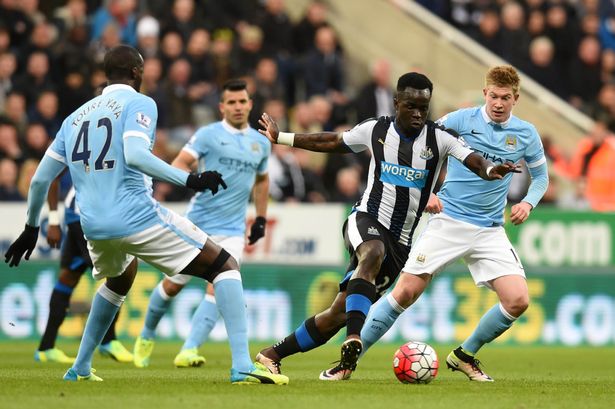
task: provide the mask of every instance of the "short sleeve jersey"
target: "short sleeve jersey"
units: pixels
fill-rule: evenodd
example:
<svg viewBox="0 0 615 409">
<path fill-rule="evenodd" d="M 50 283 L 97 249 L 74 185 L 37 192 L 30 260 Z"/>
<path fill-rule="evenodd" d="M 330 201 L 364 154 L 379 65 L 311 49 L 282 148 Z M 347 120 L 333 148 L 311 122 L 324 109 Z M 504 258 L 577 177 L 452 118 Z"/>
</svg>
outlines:
<svg viewBox="0 0 615 409">
<path fill-rule="evenodd" d="M 472 151 L 453 135 L 431 122 L 427 124 L 416 138 L 407 138 L 397 128 L 393 118 L 383 116 L 377 120 L 373 119 L 365 121 L 343 134 L 343 141 L 355 153 L 369 148 L 371 157 L 366 188 L 360 200 L 355 206 L 356 210 L 368 213 L 376 217 L 381 224 L 390 230 L 394 237 L 403 245 L 410 245 L 413 233 L 435 183 L 444 159 L 450 154 L 462 162 Z"/>
<path fill-rule="evenodd" d="M 268 160 L 271 150 L 271 143 L 257 131 L 250 127 L 240 130 L 234 128 L 225 121 L 220 121 L 201 128 L 197 131 L 183 149 L 197 159 L 199 171 L 217 171 L 221 174 L 228 188 L 219 190 L 217 194 L 213 195 L 208 191 L 197 193 L 192 199 L 187 211 L 187 217 L 201 229 L 211 235 L 242 236 L 245 231 L 245 215 L 256 176 L 267 174 Z"/>
</svg>

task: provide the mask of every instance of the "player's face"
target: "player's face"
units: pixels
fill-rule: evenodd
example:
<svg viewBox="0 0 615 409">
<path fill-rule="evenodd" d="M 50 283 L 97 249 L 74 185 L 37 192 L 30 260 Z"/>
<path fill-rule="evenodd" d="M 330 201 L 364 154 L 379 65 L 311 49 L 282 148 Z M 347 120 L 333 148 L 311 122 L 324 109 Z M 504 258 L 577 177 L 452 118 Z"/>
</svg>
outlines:
<svg viewBox="0 0 615 409">
<path fill-rule="evenodd" d="M 223 118 L 232 126 L 238 129 L 244 128 L 248 122 L 248 116 L 252 108 L 252 101 L 249 97 L 247 90 L 233 91 L 226 90 L 223 94 L 222 99 L 219 105 L 219 108 Z"/>
<path fill-rule="evenodd" d="M 486 88 L 483 91 L 485 97 L 487 114 L 491 120 L 497 123 L 501 123 L 507 121 L 511 114 L 512 110 L 518 99 L 519 95 L 513 93 L 512 87 L 498 87 L 494 85 L 491 85 Z"/>
<path fill-rule="evenodd" d="M 399 91 L 394 99 L 394 104 L 396 112 L 396 122 L 403 132 L 413 134 L 420 131 L 424 126 L 428 116 L 431 93 L 428 89 L 421 89 L 407 88 L 403 91 Z"/>
</svg>

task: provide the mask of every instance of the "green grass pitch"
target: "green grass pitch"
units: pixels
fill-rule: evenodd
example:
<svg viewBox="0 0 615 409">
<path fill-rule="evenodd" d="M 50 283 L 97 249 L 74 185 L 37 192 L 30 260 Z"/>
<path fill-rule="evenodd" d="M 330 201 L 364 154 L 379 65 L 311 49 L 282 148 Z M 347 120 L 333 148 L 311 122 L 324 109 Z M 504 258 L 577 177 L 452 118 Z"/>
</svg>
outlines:
<svg viewBox="0 0 615 409">
<path fill-rule="evenodd" d="M 313 409 L 346 407 L 350 409 L 401 408 L 416 409 L 461 408 L 508 408 L 519 409 L 542 408 L 615 408 L 615 348 L 514 347 L 488 346 L 480 354 L 486 371 L 497 380 L 491 384 L 474 383 L 458 372 L 454 373 L 442 366 L 437 378 L 429 385 L 402 385 L 393 375 L 391 364 L 395 347 L 391 345 L 377 345 L 362 360 L 352 379 L 344 382 L 324 382 L 318 380 L 318 373 L 338 357 L 339 345 L 332 345 L 285 359 L 282 369 L 290 378 L 289 386 L 238 386 L 229 384 L 230 355 L 227 344 L 209 344 L 200 349 L 208 361 L 202 368 L 176 369 L 171 363 L 180 345 L 176 343 L 160 343 L 156 345 L 150 368 L 138 369 L 130 365 L 117 363 L 96 354 L 93 364 L 104 383 L 68 383 L 60 380 L 68 366 L 59 364 L 43 364 L 33 362 L 34 342 L 0 342 L 0 407 L 4 409 L 17 408 L 65 409 L 78 408 L 130 409 L 193 408 L 281 408 Z M 452 346 L 434 345 L 442 363 Z M 77 351 L 77 343 L 60 342 L 58 346 L 70 353 Z M 252 344 L 251 348 L 254 355 L 261 345 Z"/>
</svg>

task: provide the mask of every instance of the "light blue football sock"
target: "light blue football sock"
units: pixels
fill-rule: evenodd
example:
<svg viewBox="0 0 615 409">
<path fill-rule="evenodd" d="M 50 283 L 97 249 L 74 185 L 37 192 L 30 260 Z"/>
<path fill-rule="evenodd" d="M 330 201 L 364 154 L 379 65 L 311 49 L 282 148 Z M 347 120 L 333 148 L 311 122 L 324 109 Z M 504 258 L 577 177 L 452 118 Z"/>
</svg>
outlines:
<svg viewBox="0 0 615 409">
<path fill-rule="evenodd" d="M 173 298 L 166 294 L 162 286 L 162 281 L 154 289 L 151 294 L 145 319 L 143 328 L 140 337 L 146 339 L 153 339 L 155 336 L 156 329 L 161 319 L 168 309 Z"/>
<path fill-rule="evenodd" d="M 90 312 L 88 317 L 76 359 L 73 365 L 73 369 L 81 376 L 88 376 L 91 371 L 92 356 L 97 346 L 99 345 L 114 319 L 120 307 L 126 298 L 118 294 L 109 289 L 104 283 L 99 288 L 93 299 Z"/>
<path fill-rule="evenodd" d="M 219 315 L 215 297 L 210 294 L 206 294 L 193 315 L 191 323 L 191 329 L 189 335 L 182 347 L 182 350 L 186 349 L 197 348 L 204 343 L 215 325 Z"/>
<path fill-rule="evenodd" d="M 516 318 L 514 317 L 504 310 L 504 309 L 499 302 L 483 315 L 478 325 L 470 337 L 463 342 L 461 346 L 466 353 L 474 355 L 485 344 L 495 339 L 511 327 Z"/>
<path fill-rule="evenodd" d="M 232 358 L 232 369 L 242 372 L 252 372 L 253 366 L 249 353 L 247 330 L 247 315 L 240 272 L 236 270 L 229 270 L 219 274 L 213 282 L 218 309 L 224 320 L 226 330 L 228 335 Z"/>
<path fill-rule="evenodd" d="M 369 348 L 375 343 L 391 328 L 398 317 L 405 309 L 399 305 L 390 293 L 387 296 L 382 298 L 375 304 L 371 308 L 361 332 L 361 339 L 363 346 L 362 355 L 366 353 Z"/>
</svg>

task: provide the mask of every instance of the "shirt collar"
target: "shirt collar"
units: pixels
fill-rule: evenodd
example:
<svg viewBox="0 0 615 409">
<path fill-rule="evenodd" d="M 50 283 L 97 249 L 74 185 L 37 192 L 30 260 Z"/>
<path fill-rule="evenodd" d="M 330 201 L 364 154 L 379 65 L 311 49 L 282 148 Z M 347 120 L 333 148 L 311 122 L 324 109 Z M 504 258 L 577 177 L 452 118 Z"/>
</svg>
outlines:
<svg viewBox="0 0 615 409">
<path fill-rule="evenodd" d="M 133 92 L 137 92 L 136 91 L 132 86 L 125 84 L 113 84 L 105 87 L 102 92 L 103 95 L 113 91 L 122 89 L 123 90 L 129 90 Z"/>
<path fill-rule="evenodd" d="M 481 114 L 486 123 L 493 126 L 497 125 L 505 129 L 508 125 L 512 116 L 512 113 L 506 121 L 499 123 L 497 123 L 491 120 L 486 111 L 486 105 L 483 105 L 480 109 Z"/>
<path fill-rule="evenodd" d="M 235 135 L 246 135 L 249 129 L 249 125 L 247 125 L 243 128 L 242 129 L 238 129 L 232 126 L 224 119 L 221 121 L 224 129 L 228 132 Z"/>
</svg>

